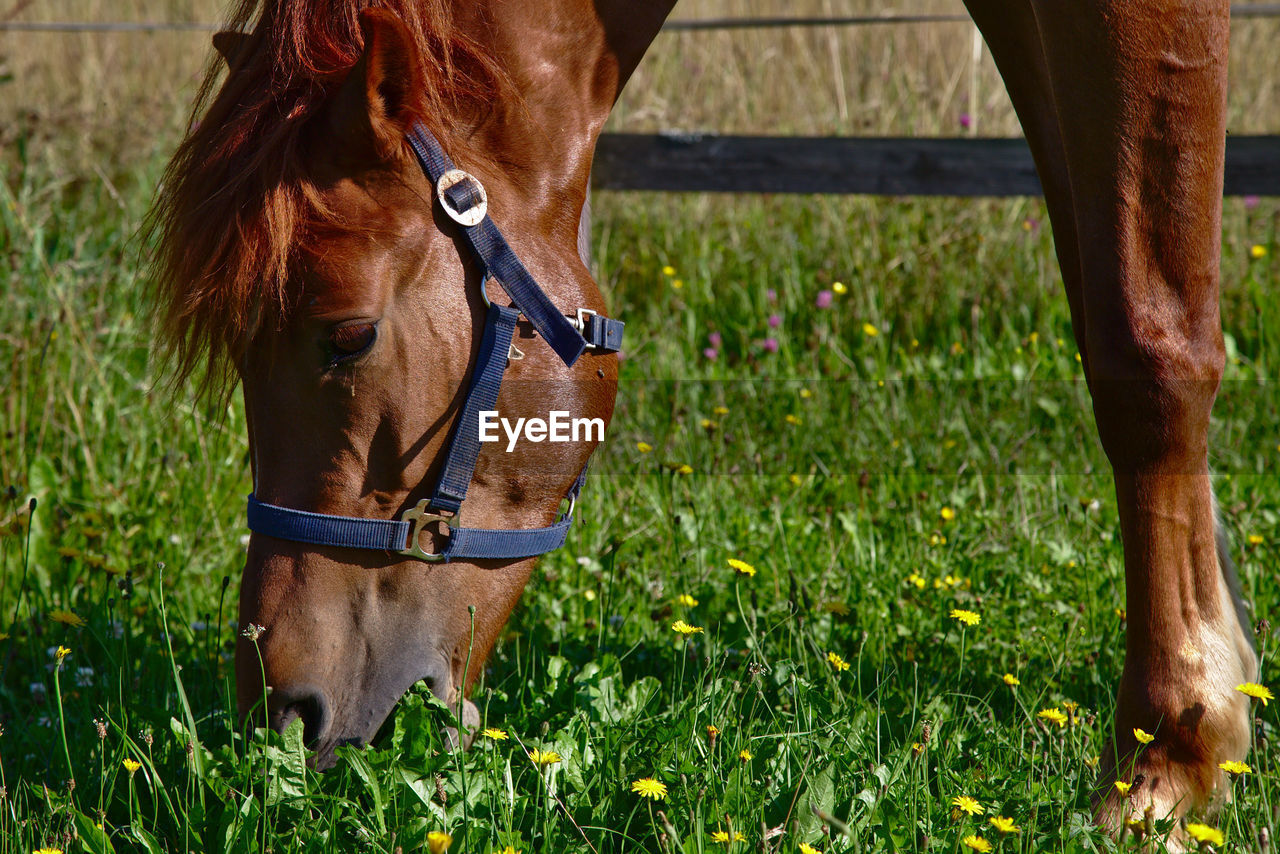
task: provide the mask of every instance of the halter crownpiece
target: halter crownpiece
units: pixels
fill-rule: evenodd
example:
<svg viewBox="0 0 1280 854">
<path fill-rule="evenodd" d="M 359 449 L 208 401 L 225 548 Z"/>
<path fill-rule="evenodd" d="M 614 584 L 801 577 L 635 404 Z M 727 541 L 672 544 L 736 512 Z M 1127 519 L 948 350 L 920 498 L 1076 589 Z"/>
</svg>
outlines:
<svg viewBox="0 0 1280 854">
<path fill-rule="evenodd" d="M 624 323 L 581 307 L 568 317 L 557 309 L 511 249 L 488 214 L 488 198 L 479 180 L 455 166 L 432 133 L 418 122 L 407 137 L 445 212 L 458 226 L 483 269 L 480 288 L 488 307 L 480 350 L 464 405 L 455 425 L 443 467 L 433 495 L 403 512 L 399 521 L 323 514 L 262 503 L 252 493 L 248 498 L 249 530 L 271 537 L 314 545 L 387 551 L 430 562 L 458 559 L 520 559 L 542 554 L 562 547 L 572 522 L 573 509 L 586 477 L 585 467 L 566 495 L 570 507 L 549 526 L 535 529 L 478 529 L 459 526 L 461 505 L 466 496 L 480 451 L 479 412 L 494 410 L 508 362 L 517 321 L 523 314 L 568 367 L 573 365 L 585 349 L 614 353 L 620 348 Z M 514 308 L 490 303 L 483 287 L 489 278 L 496 279 L 514 303 Z M 425 550 L 420 536 L 435 525 L 440 529 L 431 533 L 445 544 L 436 552 Z"/>
</svg>

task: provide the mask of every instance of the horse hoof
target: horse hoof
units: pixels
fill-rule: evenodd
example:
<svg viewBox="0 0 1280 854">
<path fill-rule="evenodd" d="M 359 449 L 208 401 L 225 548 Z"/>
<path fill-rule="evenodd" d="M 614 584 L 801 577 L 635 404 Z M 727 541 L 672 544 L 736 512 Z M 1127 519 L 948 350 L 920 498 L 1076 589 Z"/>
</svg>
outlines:
<svg viewBox="0 0 1280 854">
<path fill-rule="evenodd" d="M 1126 663 L 1117 703 L 1115 736 L 1102 757 L 1094 803 L 1096 823 L 1118 838 L 1126 834 L 1141 836 L 1158 832 L 1157 824 L 1168 819 L 1204 820 L 1230 800 L 1231 788 L 1221 762 L 1245 760 L 1251 742 L 1250 700 L 1235 689 L 1238 684 L 1257 680 L 1257 657 L 1232 614 L 1230 624 L 1213 633 L 1203 626 L 1195 641 L 1188 639 L 1174 656 L 1148 656 L 1142 662 Z M 1178 820 L 1165 841 L 1169 851 L 1184 851 L 1196 848 Z"/>
</svg>

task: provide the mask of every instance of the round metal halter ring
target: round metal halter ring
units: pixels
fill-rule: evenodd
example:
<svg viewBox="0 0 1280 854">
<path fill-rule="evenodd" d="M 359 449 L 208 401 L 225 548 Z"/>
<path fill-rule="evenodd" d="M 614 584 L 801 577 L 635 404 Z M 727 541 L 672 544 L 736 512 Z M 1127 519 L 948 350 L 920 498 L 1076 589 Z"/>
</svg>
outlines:
<svg viewBox="0 0 1280 854">
<path fill-rule="evenodd" d="M 466 171 L 454 168 L 444 173 L 437 182 L 436 188 L 437 196 L 446 214 L 457 223 L 468 227 L 478 225 L 487 215 L 487 193 L 481 182 Z M 478 201 L 468 209 L 460 211 L 453 206 L 447 196 L 446 191 L 463 181 L 469 181 L 474 187 L 479 197 Z"/>
</svg>

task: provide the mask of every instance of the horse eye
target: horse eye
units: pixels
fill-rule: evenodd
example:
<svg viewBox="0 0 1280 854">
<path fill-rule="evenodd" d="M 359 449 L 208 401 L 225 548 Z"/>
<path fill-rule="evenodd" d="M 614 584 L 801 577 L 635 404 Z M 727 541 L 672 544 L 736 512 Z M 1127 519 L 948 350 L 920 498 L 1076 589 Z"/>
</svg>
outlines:
<svg viewBox="0 0 1280 854">
<path fill-rule="evenodd" d="M 331 365 L 351 359 L 365 352 L 372 344 L 376 338 L 376 325 L 372 323 L 355 323 L 331 328 L 328 337 L 328 346 L 331 358 Z"/>
</svg>

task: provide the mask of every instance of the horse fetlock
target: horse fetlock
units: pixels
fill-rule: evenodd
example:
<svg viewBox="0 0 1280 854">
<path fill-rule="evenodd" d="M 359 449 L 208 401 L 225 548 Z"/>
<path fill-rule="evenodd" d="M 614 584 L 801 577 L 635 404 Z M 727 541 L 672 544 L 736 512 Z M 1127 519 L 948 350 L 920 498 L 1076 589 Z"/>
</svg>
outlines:
<svg viewBox="0 0 1280 854">
<path fill-rule="evenodd" d="M 1230 795 L 1220 763 L 1245 759 L 1250 743 L 1249 701 L 1234 687 L 1255 677 L 1258 660 L 1233 617 L 1202 626 L 1169 651 L 1132 657 L 1127 661 L 1117 700 L 1115 733 L 1103 756 L 1094 807 L 1098 823 L 1118 836 L 1130 829 L 1150 824 L 1150 816 L 1157 821 L 1216 810 Z M 1176 829 L 1168 841 L 1171 850 L 1179 850 L 1181 831 Z"/>
</svg>

